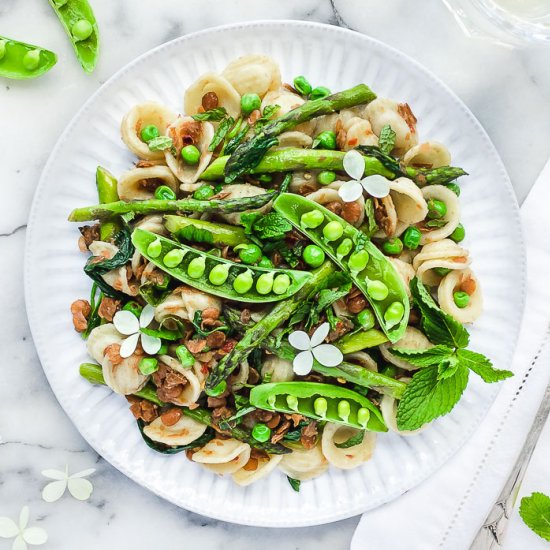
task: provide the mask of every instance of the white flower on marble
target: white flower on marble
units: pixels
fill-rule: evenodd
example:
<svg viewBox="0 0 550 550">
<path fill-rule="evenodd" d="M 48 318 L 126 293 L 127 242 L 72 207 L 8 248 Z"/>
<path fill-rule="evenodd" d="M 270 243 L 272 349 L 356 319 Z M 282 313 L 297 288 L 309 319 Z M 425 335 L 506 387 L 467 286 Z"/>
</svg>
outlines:
<svg viewBox="0 0 550 550">
<path fill-rule="evenodd" d="M 94 473 L 95 469 L 91 468 L 69 475 L 68 465 L 66 465 L 64 471 L 53 469 L 49 469 L 42 471 L 42 475 L 50 479 L 54 480 L 46 485 L 42 492 L 42 496 L 43 500 L 50 503 L 56 501 L 62 497 L 68 487 L 70 493 L 75 499 L 83 501 L 87 500 L 91 495 L 93 491 L 93 486 L 91 482 L 84 478 Z"/>
<path fill-rule="evenodd" d="M 353 179 L 343 183 L 337 192 L 344 202 L 353 202 L 360 198 L 364 190 L 372 196 L 378 198 L 382 198 L 388 195 L 390 191 L 390 181 L 381 175 L 372 175 L 363 178 L 365 167 L 365 162 L 363 156 L 356 150 L 350 150 L 345 155 L 343 159 L 343 165 L 345 172 Z"/>
<path fill-rule="evenodd" d="M 162 343 L 160 338 L 143 333 L 141 329 L 146 329 L 154 319 L 154 307 L 148 304 L 143 309 L 140 315 L 139 320 L 132 312 L 125 310 L 118 311 L 113 318 L 113 323 L 116 329 L 122 334 L 128 336 L 122 343 L 119 355 L 123 358 L 128 358 L 133 354 L 141 337 L 141 344 L 145 352 L 150 355 L 155 355 L 160 350 Z"/>
<path fill-rule="evenodd" d="M 306 375 L 310 372 L 313 366 L 314 358 L 322 365 L 326 367 L 334 367 L 340 364 L 343 359 L 343 354 L 338 348 L 330 344 L 322 344 L 329 332 L 331 326 L 327 322 L 320 325 L 310 337 L 305 331 L 295 331 L 290 334 L 288 338 L 289 343 L 296 349 L 300 351 L 293 360 L 293 369 L 296 374 L 301 376 Z"/>
<path fill-rule="evenodd" d="M 21 510 L 18 523 L 7 517 L 0 517 L 0 537 L 9 539 L 14 538 L 12 546 L 12 550 L 27 550 L 27 544 L 32 545 L 40 545 L 45 543 L 48 538 L 47 532 L 43 529 L 38 527 L 28 527 L 30 511 L 28 506 L 24 506 Z"/>
</svg>

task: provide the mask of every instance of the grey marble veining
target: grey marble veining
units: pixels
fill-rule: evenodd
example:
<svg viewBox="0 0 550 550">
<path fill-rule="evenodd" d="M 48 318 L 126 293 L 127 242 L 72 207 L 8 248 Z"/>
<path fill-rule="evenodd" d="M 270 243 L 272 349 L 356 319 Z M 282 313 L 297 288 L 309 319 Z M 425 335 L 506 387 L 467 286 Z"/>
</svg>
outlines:
<svg viewBox="0 0 550 550">
<path fill-rule="evenodd" d="M 541 49 L 513 50 L 466 38 L 439 0 L 412 2 L 404 0 L 227 0 L 140 0 L 92 0 L 101 29 L 102 55 L 94 75 L 83 74 L 50 7 L 43 2 L 0 0 L 2 34 L 40 44 L 59 53 L 59 63 L 51 73 L 36 81 L 0 81 L 0 112 L 1 142 L 0 184 L 3 198 L 0 202 L 0 328 L 0 490 L 0 515 L 16 517 L 23 505 L 30 505 L 32 524 L 45 528 L 51 537 L 44 548 L 65 549 L 127 548 L 144 549 L 154 544 L 158 548 L 200 547 L 209 550 L 226 549 L 253 550 L 260 545 L 267 550 L 347 549 L 358 518 L 308 529 L 272 530 L 236 526 L 198 516 L 172 506 L 131 482 L 99 457 L 80 436 L 54 398 L 36 356 L 25 314 L 22 276 L 25 229 L 32 196 L 43 167 L 55 141 L 82 103 L 116 71 L 140 54 L 164 42 L 193 31 L 221 24 L 256 19 L 302 19 L 341 25 L 376 37 L 407 53 L 435 72 L 462 98 L 486 128 L 506 164 L 521 202 L 550 152 L 550 77 L 547 68 L 548 52 Z M 45 468 L 63 468 L 68 461 L 72 472 L 91 467 L 98 469 L 92 478 L 95 489 L 90 501 L 78 502 L 66 495 L 54 505 L 43 502 L 39 494 L 47 481 L 40 473 Z M 0 540 L 0 550 L 11 547 L 11 541 Z"/>
</svg>

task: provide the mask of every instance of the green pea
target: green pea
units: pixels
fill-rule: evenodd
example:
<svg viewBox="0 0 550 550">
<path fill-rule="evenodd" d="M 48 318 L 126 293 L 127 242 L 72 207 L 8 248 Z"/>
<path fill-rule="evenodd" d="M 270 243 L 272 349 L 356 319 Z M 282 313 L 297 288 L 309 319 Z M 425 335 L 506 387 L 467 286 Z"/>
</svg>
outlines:
<svg viewBox="0 0 550 550">
<path fill-rule="evenodd" d="M 271 260 L 266 256 L 262 256 L 258 263 L 258 266 L 264 268 L 273 268 L 274 266 Z"/>
<path fill-rule="evenodd" d="M 278 295 L 284 294 L 290 286 L 291 282 L 290 277 L 286 274 L 280 274 L 275 277 L 273 284 L 273 292 Z"/>
<path fill-rule="evenodd" d="M 356 320 L 364 330 L 369 330 L 375 326 L 375 317 L 373 313 L 370 309 L 366 308 L 357 314 Z"/>
<path fill-rule="evenodd" d="M 165 185 L 161 185 L 155 189 L 155 194 L 154 192 L 155 199 L 162 200 L 174 200 L 176 199 L 176 195 L 174 191 L 169 187 Z"/>
<path fill-rule="evenodd" d="M 381 281 L 373 281 L 369 280 L 367 283 L 367 292 L 372 299 L 378 301 L 384 300 L 388 296 L 389 292 L 388 287 Z"/>
<path fill-rule="evenodd" d="M 438 267 L 437 268 L 433 268 L 433 271 L 438 275 L 442 277 L 443 277 L 452 271 L 448 268 Z"/>
<path fill-rule="evenodd" d="M 268 405 L 274 408 L 275 408 L 276 404 L 276 395 L 269 395 L 267 399 Z"/>
<path fill-rule="evenodd" d="M 255 244 L 252 243 L 248 244 L 241 244 L 233 249 L 238 252 L 239 257 L 243 263 L 250 265 L 254 264 L 260 260 L 262 256 L 262 251 L 260 247 Z"/>
<path fill-rule="evenodd" d="M 389 255 L 398 255 L 402 253 L 403 247 L 403 242 L 398 238 L 394 238 L 384 242 L 382 246 L 383 252 Z"/>
<path fill-rule="evenodd" d="M 197 200 L 207 200 L 215 194 L 214 189 L 209 185 L 203 185 L 196 189 L 193 195 L 193 198 Z"/>
<path fill-rule="evenodd" d="M 139 371 L 146 376 L 151 374 L 157 371 L 159 367 L 158 364 L 158 360 L 154 358 L 150 357 L 146 357 L 141 359 L 138 364 Z"/>
<path fill-rule="evenodd" d="M 357 411 L 357 422 L 365 429 L 367 425 L 370 418 L 370 413 L 369 409 L 362 407 Z"/>
<path fill-rule="evenodd" d="M 353 241 L 349 238 L 345 238 L 339 245 L 336 251 L 337 257 L 340 261 L 341 260 L 350 253 L 353 248 Z"/>
<path fill-rule="evenodd" d="M 261 99 L 257 94 L 253 93 L 246 93 L 241 98 L 241 110 L 243 115 L 247 116 L 256 110 L 260 109 L 261 105 Z"/>
<path fill-rule="evenodd" d="M 460 196 L 461 190 L 459 186 L 455 183 L 449 183 L 445 185 L 447 186 L 446 187 L 452 191 L 458 196 Z"/>
<path fill-rule="evenodd" d="M 209 274 L 209 281 L 213 284 L 217 286 L 223 285 L 226 281 L 229 274 L 230 264 L 221 263 L 216 265 L 212 268 Z"/>
<path fill-rule="evenodd" d="M 190 277 L 194 279 L 198 279 L 202 277 L 205 271 L 205 259 L 203 256 L 199 256 L 190 261 L 187 268 L 187 273 Z"/>
<path fill-rule="evenodd" d="M 165 343 L 163 343 L 160 348 L 158 352 L 158 355 L 166 355 L 168 352 L 168 345 Z"/>
<path fill-rule="evenodd" d="M 6 40 L 0 40 L 0 60 L 4 58 L 6 51 Z"/>
<path fill-rule="evenodd" d="M 422 235 L 420 231 L 417 227 L 411 226 L 406 229 L 403 235 L 403 239 L 402 240 L 405 247 L 411 250 L 415 250 L 419 246 Z"/>
<path fill-rule="evenodd" d="M 182 261 L 184 257 L 186 252 L 180 249 L 173 249 L 166 253 L 163 259 L 163 262 L 166 267 L 171 268 L 177 267 Z M 191 265 L 195 260 L 191 260 L 190 265 Z M 203 259 L 203 265 L 204 263 L 204 257 Z M 188 272 L 189 274 L 189 267 Z M 203 270 L 204 273 L 204 267 Z"/>
<path fill-rule="evenodd" d="M 253 284 L 253 279 L 251 270 L 248 270 L 242 273 L 237 276 L 233 282 L 233 287 L 235 291 L 239 294 L 244 294 L 248 292 L 252 288 Z"/>
<path fill-rule="evenodd" d="M 262 183 L 271 183 L 273 179 L 273 178 L 271 174 L 262 174 L 258 176 L 257 177 L 258 181 L 259 181 Z"/>
<path fill-rule="evenodd" d="M 342 237 L 344 229 L 341 223 L 337 221 L 330 221 L 323 229 L 323 233 L 324 237 L 327 242 L 335 241 Z"/>
<path fill-rule="evenodd" d="M 199 149 L 194 145 L 187 145 L 181 149 L 181 154 L 180 152 L 182 158 L 185 163 L 190 165 L 194 165 L 198 164 L 201 155 Z"/>
<path fill-rule="evenodd" d="M 306 264 L 314 268 L 318 267 L 324 263 L 325 259 L 325 254 L 323 250 L 319 246 L 315 245 L 307 245 L 303 251 L 302 256 Z"/>
<path fill-rule="evenodd" d="M 335 150 L 337 146 L 336 140 L 336 136 L 335 132 L 331 131 L 324 131 L 319 134 L 315 137 L 312 148 L 320 147 L 322 149 Z"/>
<path fill-rule="evenodd" d="M 402 303 L 398 302 L 392 302 L 386 310 L 384 314 L 384 319 L 386 323 L 386 327 L 390 328 L 398 324 L 402 319 L 404 315 L 404 307 Z"/>
<path fill-rule="evenodd" d="M 286 400 L 288 407 L 292 410 L 297 411 L 298 409 L 298 400 L 295 396 L 291 395 L 287 395 Z"/>
<path fill-rule="evenodd" d="M 316 415 L 322 418 L 324 418 L 326 415 L 328 408 L 328 404 L 326 399 L 322 397 L 317 397 L 319 398 L 316 398 L 313 405 L 314 405 L 314 411 Z"/>
<path fill-rule="evenodd" d="M 369 253 L 365 250 L 360 250 L 360 251 L 353 253 L 349 258 L 348 262 L 348 266 L 352 272 L 352 273 L 356 274 L 364 270 L 369 262 Z"/>
<path fill-rule="evenodd" d="M 161 242 L 159 238 L 157 238 L 148 245 L 147 249 L 147 253 L 151 258 L 155 258 L 159 257 L 162 251 L 162 246 Z"/>
<path fill-rule="evenodd" d="M 143 308 L 140 304 L 135 301 L 129 301 L 124 305 L 122 309 L 126 311 L 129 311 L 139 318 Z"/>
<path fill-rule="evenodd" d="M 266 424 L 262 423 L 258 423 L 254 425 L 251 433 L 253 438 L 259 442 L 267 442 L 271 437 L 271 430 Z"/>
<path fill-rule="evenodd" d="M 318 210 L 313 210 L 303 214 L 300 219 L 300 223 L 301 227 L 314 229 L 321 225 L 324 221 L 324 215 Z"/>
<path fill-rule="evenodd" d="M 187 348 L 184 344 L 177 346 L 176 350 L 176 354 L 181 365 L 185 368 L 189 368 L 194 366 L 195 362 L 195 358 Z"/>
<path fill-rule="evenodd" d="M 330 95 L 331 93 L 330 89 L 326 87 L 320 86 L 315 88 L 311 91 L 310 98 L 311 100 L 322 99 Z"/>
<path fill-rule="evenodd" d="M 351 411 L 350 403 L 346 400 L 342 400 L 338 402 L 337 408 L 338 416 L 345 422 L 347 422 L 349 418 Z"/>
<path fill-rule="evenodd" d="M 463 225 L 462 224 L 458 224 L 458 225 L 449 237 L 449 238 L 458 243 L 459 242 L 463 241 L 465 237 L 465 229 Z"/>
<path fill-rule="evenodd" d="M 256 289 L 259 294 L 263 295 L 267 295 L 272 291 L 274 280 L 274 276 L 272 272 L 268 273 L 264 273 L 257 278 L 256 285 Z"/>
<path fill-rule="evenodd" d="M 430 199 L 427 204 L 428 206 L 428 212 L 427 217 L 430 219 L 438 219 L 442 218 L 446 215 L 447 211 L 446 204 L 442 201 L 435 199 Z"/>
<path fill-rule="evenodd" d="M 205 392 L 208 396 L 215 397 L 219 396 L 225 392 L 227 388 L 227 381 L 223 380 L 213 388 L 211 389 L 206 389 Z"/>
<path fill-rule="evenodd" d="M 458 308 L 463 308 L 467 307 L 470 301 L 470 297 L 466 292 L 462 291 L 457 291 L 452 294 L 454 295 L 453 296 L 454 302 Z"/>
<path fill-rule="evenodd" d="M 158 128 L 154 125 L 151 124 L 146 126 L 142 128 L 140 134 L 141 140 L 147 143 L 156 138 L 160 135 Z"/>
<path fill-rule="evenodd" d="M 35 49 L 27 52 L 24 56 L 22 60 L 24 68 L 30 71 L 35 69 L 38 67 L 40 60 L 40 49 Z"/>
<path fill-rule="evenodd" d="M 317 177 L 317 182 L 321 185 L 329 185 L 335 181 L 336 179 L 336 173 L 332 171 L 326 170 L 320 172 Z"/>
<path fill-rule="evenodd" d="M 380 373 L 386 376 L 391 377 L 395 377 L 397 373 L 397 368 L 393 365 L 389 364 L 387 365 L 381 369 Z"/>
<path fill-rule="evenodd" d="M 73 38 L 77 41 L 81 41 L 85 40 L 90 37 L 93 32 L 93 26 L 87 19 L 81 19 L 76 22 L 72 25 L 71 31 Z"/>
<path fill-rule="evenodd" d="M 303 76 L 297 76 L 293 82 L 294 87 L 298 93 L 304 96 L 308 96 L 312 91 L 312 87 L 308 80 Z"/>
</svg>

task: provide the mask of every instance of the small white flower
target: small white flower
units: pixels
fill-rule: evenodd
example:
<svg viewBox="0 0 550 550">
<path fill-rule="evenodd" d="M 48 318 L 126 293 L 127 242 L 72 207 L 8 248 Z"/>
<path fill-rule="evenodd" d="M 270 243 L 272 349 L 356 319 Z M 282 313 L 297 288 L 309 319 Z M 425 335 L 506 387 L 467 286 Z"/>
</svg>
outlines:
<svg viewBox="0 0 550 550">
<path fill-rule="evenodd" d="M 381 175 L 372 175 L 363 178 L 365 167 L 365 162 L 363 156 L 356 150 L 350 150 L 345 155 L 343 159 L 343 167 L 347 174 L 353 179 L 342 184 L 338 191 L 339 196 L 346 202 L 352 202 L 357 200 L 362 194 L 364 190 L 374 197 L 378 198 L 382 198 L 388 195 L 390 191 L 390 181 Z"/>
<path fill-rule="evenodd" d="M 42 491 L 42 498 L 47 502 L 54 502 L 61 498 L 68 487 L 70 493 L 75 499 L 83 501 L 88 499 L 91 495 L 93 491 L 93 486 L 91 482 L 84 478 L 94 473 L 95 469 L 87 469 L 77 473 L 70 475 L 67 464 L 64 471 L 54 469 L 50 469 L 42 471 L 42 475 L 48 478 L 55 480 L 47 484 Z"/>
<path fill-rule="evenodd" d="M 26 550 L 28 545 L 40 545 L 45 543 L 49 537 L 44 529 L 37 527 L 28 527 L 29 517 L 29 506 L 24 506 L 21 510 L 19 517 L 19 523 L 17 524 L 11 519 L 7 517 L 0 517 L 0 537 L 5 538 L 14 538 L 12 550 Z"/>
<path fill-rule="evenodd" d="M 290 344 L 296 349 L 301 350 L 294 359 L 293 364 L 293 369 L 295 373 L 302 376 L 308 374 L 312 368 L 314 359 L 318 361 L 321 365 L 328 367 L 334 367 L 340 364 L 343 360 L 343 356 L 340 350 L 333 345 L 322 343 L 328 335 L 330 328 L 329 323 L 322 323 L 315 331 L 311 337 L 304 331 L 295 331 L 289 335 L 288 339 Z"/>
<path fill-rule="evenodd" d="M 148 304 L 143 309 L 140 315 L 139 320 L 132 312 L 124 310 L 118 311 L 113 318 L 113 322 L 116 329 L 122 334 L 128 336 L 121 345 L 120 354 L 121 358 L 128 358 L 133 354 L 138 344 L 140 337 L 142 346 L 145 352 L 150 355 L 154 355 L 160 350 L 162 343 L 160 338 L 142 333 L 142 329 L 147 328 L 154 318 L 154 308 Z"/>
</svg>

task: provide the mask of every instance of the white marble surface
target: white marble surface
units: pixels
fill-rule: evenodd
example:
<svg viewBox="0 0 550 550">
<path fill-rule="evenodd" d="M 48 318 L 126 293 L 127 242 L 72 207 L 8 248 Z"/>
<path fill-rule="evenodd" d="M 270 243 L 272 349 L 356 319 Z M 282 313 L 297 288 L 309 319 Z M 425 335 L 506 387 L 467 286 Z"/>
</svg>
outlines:
<svg viewBox="0 0 550 550">
<path fill-rule="evenodd" d="M 0 205 L 0 289 L 0 367 L 2 371 L 0 399 L 0 515 L 17 516 L 23 504 L 31 507 L 31 523 L 45 528 L 51 536 L 45 548 L 65 549 L 132 548 L 195 546 L 214 550 L 220 548 L 257 549 L 259 541 L 265 550 L 326 548 L 336 550 L 347 548 L 358 518 L 310 529 L 270 530 L 235 526 L 197 516 L 174 507 L 135 485 L 102 460 L 82 439 L 58 405 L 41 370 L 26 321 L 22 279 L 22 265 L 26 220 L 37 180 L 56 139 L 83 101 L 119 68 L 138 55 L 159 44 L 186 33 L 216 25 L 245 20 L 274 18 L 305 19 L 347 26 L 380 39 L 412 55 L 442 78 L 466 102 L 488 131 L 507 166 L 520 201 L 524 198 L 550 152 L 550 74 L 547 70 L 547 50 L 511 50 L 466 38 L 439 0 L 426 0 L 422 2 L 365 0 L 283 0 L 139 0 L 93 0 L 102 35 L 102 55 L 95 74 L 88 76 L 81 71 L 48 3 L 28 0 L 0 0 L 1 34 L 37 43 L 59 52 L 58 66 L 38 81 L 0 81 L 0 112 L 1 142 L 0 185 L 4 193 Z M 94 493 L 88 503 L 76 502 L 67 495 L 56 504 L 47 504 L 39 497 L 46 480 L 39 474 L 43 468 L 62 468 L 67 461 L 73 471 L 95 466 Z M 0 539 L 0 550 L 11 547 L 11 542 Z"/>
</svg>

